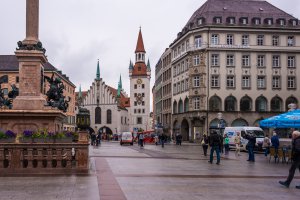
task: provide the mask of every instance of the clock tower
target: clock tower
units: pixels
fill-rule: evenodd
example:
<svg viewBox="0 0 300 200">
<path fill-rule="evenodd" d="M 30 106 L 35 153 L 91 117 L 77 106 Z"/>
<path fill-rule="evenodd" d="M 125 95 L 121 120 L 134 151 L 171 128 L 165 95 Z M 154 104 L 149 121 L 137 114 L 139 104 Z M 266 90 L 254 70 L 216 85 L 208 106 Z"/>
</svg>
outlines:
<svg viewBox="0 0 300 200">
<path fill-rule="evenodd" d="M 146 50 L 145 52 L 141 28 L 139 31 L 137 43 L 135 53 L 135 65 L 130 61 L 129 67 L 130 87 L 130 123 L 129 121 L 131 131 L 136 131 L 139 129 L 148 130 L 153 127 L 149 127 L 150 107 L 150 85 L 151 71 L 149 59 L 146 66 L 145 58 Z"/>
</svg>

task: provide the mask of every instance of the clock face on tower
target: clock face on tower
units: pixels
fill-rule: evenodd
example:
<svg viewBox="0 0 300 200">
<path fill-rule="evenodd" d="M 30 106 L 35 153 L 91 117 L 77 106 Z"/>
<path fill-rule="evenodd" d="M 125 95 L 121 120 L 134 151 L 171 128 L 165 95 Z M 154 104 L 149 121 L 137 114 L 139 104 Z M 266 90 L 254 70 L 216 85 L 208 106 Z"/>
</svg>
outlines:
<svg viewBox="0 0 300 200">
<path fill-rule="evenodd" d="M 142 80 L 140 79 L 138 79 L 137 82 L 137 84 L 142 84 Z"/>
<path fill-rule="evenodd" d="M 141 93 L 138 93 L 136 97 L 137 104 L 140 105 L 142 102 L 143 98 Z"/>
</svg>

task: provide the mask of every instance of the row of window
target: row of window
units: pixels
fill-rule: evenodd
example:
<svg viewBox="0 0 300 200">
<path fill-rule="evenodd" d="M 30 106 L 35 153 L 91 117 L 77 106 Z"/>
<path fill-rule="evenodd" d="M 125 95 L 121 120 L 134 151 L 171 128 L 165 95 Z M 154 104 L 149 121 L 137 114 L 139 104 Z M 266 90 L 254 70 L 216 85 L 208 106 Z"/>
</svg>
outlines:
<svg viewBox="0 0 300 200">
<path fill-rule="evenodd" d="M 95 124 L 102 124 L 102 111 L 100 107 L 96 107 L 95 110 Z M 111 124 L 112 122 L 112 112 L 109 108 L 106 112 L 106 124 Z"/>
<path fill-rule="evenodd" d="M 252 17 L 251 23 L 254 25 L 260 25 L 262 24 L 272 26 L 270 25 L 276 24 L 281 26 L 285 26 L 288 24 L 293 25 L 291 26 L 296 26 L 298 23 L 296 19 L 291 19 L 287 21 L 286 19 L 282 18 L 275 20 L 272 18 L 265 18 L 263 21 L 262 19 L 258 17 L 254 17 L 253 19 Z M 247 17 L 243 17 L 239 18 L 239 19 L 238 23 L 237 23 L 236 18 L 231 16 L 232 17 L 228 17 L 225 19 L 227 24 L 234 25 L 239 23 L 239 24 L 244 25 L 249 25 L 250 23 L 250 19 Z M 214 17 L 212 21 L 216 24 L 222 24 L 223 18 L 221 17 Z M 197 22 L 198 25 L 201 25 L 205 23 L 205 18 L 199 18 Z M 261 9 L 263 10 L 262 7 Z"/>
<path fill-rule="evenodd" d="M 183 73 L 187 71 L 188 71 L 189 67 L 189 63 L 187 58 L 186 60 L 183 61 L 173 67 L 173 77 L 174 77 Z M 200 61 L 200 58 L 198 54 L 198 58 Z"/>
<path fill-rule="evenodd" d="M 255 101 L 255 111 L 258 112 L 264 112 L 268 111 L 268 99 L 263 96 L 259 96 Z M 279 97 L 276 96 L 271 99 L 270 104 L 271 102 L 270 111 L 279 112 L 280 112 L 284 111 L 283 102 L 283 100 Z M 224 111 L 237 111 L 237 101 L 235 97 L 233 96 L 228 96 L 224 101 Z M 252 111 L 253 109 L 253 104 L 252 100 L 249 96 L 245 96 L 240 99 L 240 103 L 239 110 L 242 111 Z M 217 96 L 214 96 L 210 98 L 209 103 L 209 110 L 212 111 L 222 111 L 222 102 L 221 98 Z M 289 110 L 288 105 L 292 103 L 297 104 L 298 104 L 298 100 L 294 97 L 290 97 L 286 99 L 285 104 L 285 111 Z"/>
<path fill-rule="evenodd" d="M 251 67 L 251 62 L 250 64 L 251 56 L 249 55 L 242 55 L 241 60 L 242 67 Z M 264 55 L 257 55 L 257 61 L 256 66 L 259 67 L 265 67 L 267 62 L 266 61 L 266 56 Z M 281 59 L 280 55 L 272 55 L 272 67 L 280 67 L 282 66 Z M 211 66 L 220 66 L 220 55 L 218 54 L 212 54 L 211 57 Z M 226 57 L 226 66 L 235 66 L 235 55 L 231 54 L 227 54 Z M 287 56 L 287 67 L 290 68 L 295 68 L 296 66 L 296 57 L 294 56 Z M 199 63 L 195 62 L 194 61 L 194 65 L 196 65 Z"/>
<path fill-rule="evenodd" d="M 143 101 L 134 101 L 134 106 L 142 105 L 143 107 L 145 104 L 145 102 Z"/>
<path fill-rule="evenodd" d="M 186 112 L 189 110 L 188 103 L 189 105 L 189 100 L 187 99 L 183 102 L 181 99 L 177 104 L 177 100 L 173 102 L 173 114 Z M 268 100 L 263 96 L 259 96 L 255 101 L 255 111 L 258 112 L 264 112 L 268 111 Z M 233 96 L 228 96 L 224 101 L 224 111 L 237 111 L 237 101 L 235 97 Z M 245 96 L 240 99 L 240 103 L 239 110 L 244 112 L 251 111 L 253 106 L 252 100 L 249 96 Z M 217 96 L 214 96 L 210 98 L 209 103 L 209 110 L 212 111 L 222 111 L 222 102 L 221 98 Z M 283 104 L 283 100 L 279 97 L 275 96 L 277 97 L 272 98 L 270 104 L 271 102 L 271 108 L 270 106 L 271 111 L 277 112 L 281 112 L 284 111 Z M 294 97 L 288 97 L 285 103 L 286 105 L 285 107 L 286 111 L 289 110 L 288 105 L 292 103 L 297 104 L 298 104 L 298 100 Z M 194 110 L 199 110 L 200 108 L 200 97 L 196 97 L 194 98 L 193 99 L 193 106 Z"/>
<path fill-rule="evenodd" d="M 145 113 L 145 109 L 134 109 L 134 113 L 136 114 L 137 113 Z"/>
<path fill-rule="evenodd" d="M 256 45 L 258 46 L 262 46 L 266 45 L 265 36 L 266 35 L 259 34 L 261 35 L 257 35 L 256 41 Z M 279 46 L 281 45 L 281 41 L 279 36 L 277 35 L 273 35 L 272 38 L 271 42 L 272 46 Z M 240 44 L 244 46 L 249 46 L 250 44 L 250 42 L 249 35 L 242 35 L 241 43 Z M 211 45 L 219 45 L 220 43 L 218 34 L 212 34 L 211 37 Z M 226 39 L 226 43 L 224 44 L 230 45 L 234 45 L 235 43 L 233 34 L 227 34 Z M 293 36 L 287 36 L 287 46 L 295 46 L 295 37 Z M 202 45 L 202 37 L 200 36 L 196 36 L 195 39 L 195 46 L 196 48 L 200 48 Z M 283 37 L 285 36 L 280 36 Z"/>
<path fill-rule="evenodd" d="M 257 85 L 257 89 L 266 89 L 267 86 L 266 81 L 266 76 L 258 76 L 256 77 Z M 281 77 L 279 76 L 272 76 L 272 89 L 281 89 L 282 85 Z M 251 76 L 242 76 L 241 87 L 244 89 L 250 89 L 251 87 Z M 235 88 L 236 86 L 235 76 L 231 75 L 227 75 L 226 80 L 226 87 L 229 88 Z M 288 76 L 287 79 L 287 89 L 296 89 L 296 77 L 294 76 Z M 211 87 L 214 88 L 219 88 L 220 86 L 220 76 L 218 75 L 212 75 L 211 78 Z"/>
<path fill-rule="evenodd" d="M 173 94 L 176 94 L 187 91 L 189 88 L 189 81 L 190 80 L 187 79 L 183 80 L 177 83 L 173 84 Z"/>
<path fill-rule="evenodd" d="M 137 89 L 138 87 L 138 85 L 136 84 L 134 84 L 134 89 Z M 145 85 L 143 84 L 141 86 L 143 90 L 145 87 Z"/>
</svg>

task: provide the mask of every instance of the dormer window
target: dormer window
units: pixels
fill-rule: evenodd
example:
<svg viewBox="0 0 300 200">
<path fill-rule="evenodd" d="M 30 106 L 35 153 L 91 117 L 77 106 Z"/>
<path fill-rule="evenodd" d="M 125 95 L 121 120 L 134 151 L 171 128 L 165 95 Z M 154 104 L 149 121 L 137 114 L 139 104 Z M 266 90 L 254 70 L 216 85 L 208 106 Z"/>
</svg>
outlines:
<svg viewBox="0 0 300 200">
<path fill-rule="evenodd" d="M 259 18 L 255 18 L 254 21 L 255 26 L 256 25 L 260 25 L 260 19 Z"/>
<path fill-rule="evenodd" d="M 272 24 L 272 19 L 267 19 L 267 23 L 268 25 L 272 25 L 273 23 Z"/>
<path fill-rule="evenodd" d="M 297 21 L 296 20 L 292 20 L 292 26 L 296 26 L 297 25 Z"/>
<path fill-rule="evenodd" d="M 241 24 L 245 25 L 248 24 L 248 18 L 241 18 L 240 20 Z"/>
<path fill-rule="evenodd" d="M 285 24 L 285 20 L 284 19 L 280 19 L 279 22 L 280 26 L 284 26 Z"/>
<path fill-rule="evenodd" d="M 214 21 L 215 21 L 216 24 L 221 24 L 222 22 L 222 18 L 220 17 L 215 17 Z"/>
<path fill-rule="evenodd" d="M 203 23 L 203 19 L 201 18 L 199 19 L 198 20 L 198 25 L 202 25 Z"/>
<path fill-rule="evenodd" d="M 231 24 L 235 24 L 235 18 L 229 18 L 229 23 Z"/>
</svg>

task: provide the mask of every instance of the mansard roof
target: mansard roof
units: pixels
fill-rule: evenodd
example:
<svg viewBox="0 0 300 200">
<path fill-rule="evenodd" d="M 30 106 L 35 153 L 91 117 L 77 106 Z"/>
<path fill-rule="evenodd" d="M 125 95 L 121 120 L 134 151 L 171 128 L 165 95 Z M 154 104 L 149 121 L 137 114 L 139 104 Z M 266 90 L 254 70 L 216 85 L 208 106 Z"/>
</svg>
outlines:
<svg viewBox="0 0 300 200">
<path fill-rule="evenodd" d="M 186 25 L 188 26 L 192 24 L 196 26 L 198 18 L 204 18 L 206 24 L 214 24 L 214 17 L 221 17 L 225 21 L 226 18 L 232 16 L 238 19 L 243 17 L 247 17 L 251 19 L 256 17 L 264 19 L 265 18 L 273 18 L 275 19 L 280 18 L 288 20 L 293 19 L 297 19 L 278 8 L 266 1 L 258 0 L 207 0 L 191 17 Z"/>
<path fill-rule="evenodd" d="M 299 24 L 298 19 L 280 9 L 268 2 L 263 0 L 207 0 L 200 8 L 196 10 L 183 28 L 181 32 L 178 33 L 176 41 L 178 39 L 190 30 L 195 29 L 199 27 L 216 25 L 220 26 L 228 25 L 233 26 L 231 25 L 245 26 L 245 24 L 242 24 L 242 19 L 245 18 L 247 19 L 247 26 L 251 26 L 255 24 L 255 19 L 259 19 L 260 21 L 259 27 L 256 23 L 255 28 L 264 27 L 281 27 L 279 20 L 284 20 L 285 24 L 285 28 L 293 27 L 294 28 L 300 28 L 298 25 Z M 229 19 L 234 18 L 236 22 L 233 24 L 229 24 Z M 266 23 L 268 19 L 273 20 L 272 25 Z M 293 25 L 294 20 L 297 26 Z M 218 19 L 218 24 L 216 19 L 220 18 Z"/>
</svg>

